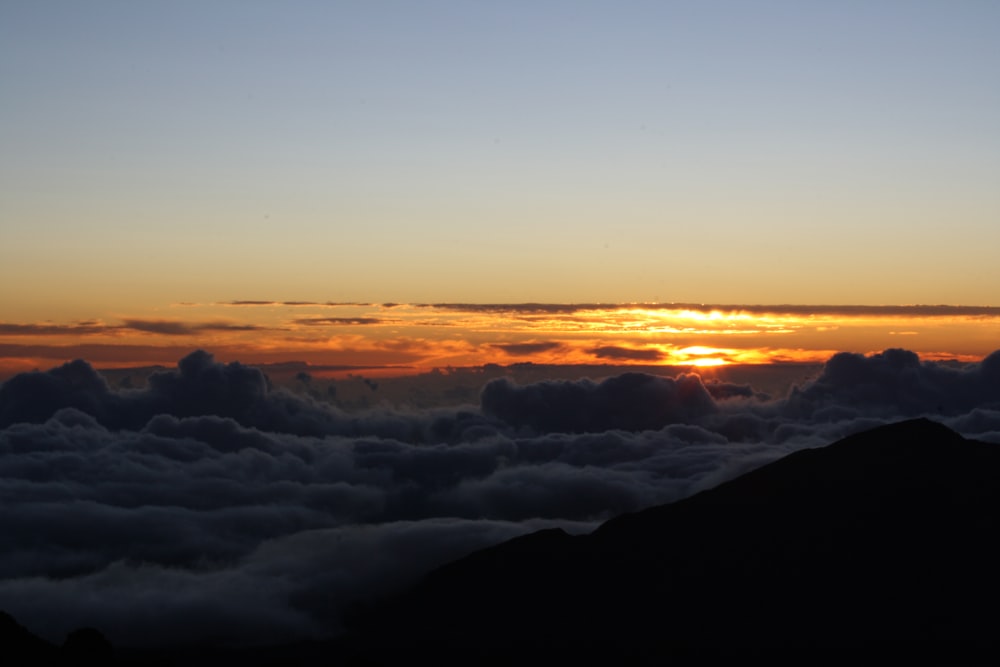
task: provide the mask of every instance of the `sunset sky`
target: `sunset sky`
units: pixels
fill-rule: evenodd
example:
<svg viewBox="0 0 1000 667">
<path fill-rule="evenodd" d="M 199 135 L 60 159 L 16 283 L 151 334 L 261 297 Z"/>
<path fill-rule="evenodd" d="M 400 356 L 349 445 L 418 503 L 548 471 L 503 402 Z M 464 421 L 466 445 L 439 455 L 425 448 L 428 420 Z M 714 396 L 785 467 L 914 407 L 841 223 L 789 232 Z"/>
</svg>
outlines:
<svg viewBox="0 0 1000 667">
<path fill-rule="evenodd" d="M 901 346 L 931 357 L 979 358 L 1000 345 L 1000 4 L 988 0 L 947 2 L 243 2 L 40 1 L 0 5 L 0 373 L 46 367 L 80 356 L 105 366 L 172 362 L 199 346 L 226 360 L 421 367 L 538 361 L 549 363 L 699 363 L 822 360 L 837 350 L 868 352 Z"/>
<path fill-rule="evenodd" d="M 1000 445 L 1000 0 L 0 0 L 0 508 L 0 611 L 58 647 L 74 628 L 95 628 L 117 647 L 246 647 L 334 639 L 346 625 L 437 566 L 545 527 L 588 534 L 609 518 L 689 497 L 780 458 L 900 420 L 926 417 L 967 438 Z M 726 562 L 750 563 L 735 535 Z M 876 453 L 878 476 L 896 466 Z M 876 569 L 892 560 L 864 553 Z"/>
</svg>

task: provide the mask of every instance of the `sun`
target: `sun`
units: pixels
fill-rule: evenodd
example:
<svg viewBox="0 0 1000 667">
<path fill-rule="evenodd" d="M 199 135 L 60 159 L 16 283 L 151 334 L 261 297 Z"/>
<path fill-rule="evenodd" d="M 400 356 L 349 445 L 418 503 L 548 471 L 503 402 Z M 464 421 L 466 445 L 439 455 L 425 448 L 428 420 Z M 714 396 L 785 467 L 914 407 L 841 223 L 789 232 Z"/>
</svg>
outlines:
<svg viewBox="0 0 1000 667">
<path fill-rule="evenodd" d="M 731 362 L 725 357 L 733 351 L 731 350 L 699 345 L 695 345 L 678 350 L 674 353 L 680 364 L 703 368 L 727 365 Z"/>
<path fill-rule="evenodd" d="M 718 358 L 700 358 L 691 361 L 690 365 L 698 367 L 713 367 L 727 365 L 731 362 L 724 359 Z"/>
</svg>

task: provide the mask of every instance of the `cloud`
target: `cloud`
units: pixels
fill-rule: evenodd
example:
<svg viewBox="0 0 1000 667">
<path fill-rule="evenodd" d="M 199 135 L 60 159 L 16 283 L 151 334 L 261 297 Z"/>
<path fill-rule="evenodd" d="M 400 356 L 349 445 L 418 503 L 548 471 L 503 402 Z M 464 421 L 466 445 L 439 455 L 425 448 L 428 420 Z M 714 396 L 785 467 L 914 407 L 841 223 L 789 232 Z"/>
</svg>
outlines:
<svg viewBox="0 0 1000 667">
<path fill-rule="evenodd" d="M 544 381 L 520 386 L 503 377 L 485 385 L 480 403 L 425 411 L 395 407 L 348 414 L 314 398 L 274 387 L 262 370 L 237 363 L 222 364 L 202 350 L 183 357 L 173 369 L 153 373 L 142 389 L 112 389 L 86 361 L 74 361 L 46 371 L 18 374 L 0 387 L 0 605 L 31 630 L 57 642 L 76 626 L 95 626 L 117 644 L 268 643 L 331 636 L 351 607 L 411 581 L 429 568 L 483 546 L 547 526 L 586 532 L 608 517 L 685 497 L 804 447 L 820 446 L 852 433 L 916 413 L 932 415 L 963 434 L 1000 443 L 1000 351 L 970 365 L 929 362 L 901 349 L 873 355 L 834 355 L 816 378 L 773 400 L 746 385 L 705 380 L 691 373 L 671 378 L 632 372 L 603 380 Z"/>
<path fill-rule="evenodd" d="M 715 380 L 711 380 L 704 383 L 705 388 L 716 401 L 738 398 L 755 398 L 759 400 L 767 400 L 771 397 L 761 392 L 757 392 L 749 385 L 743 385 Z"/>
<path fill-rule="evenodd" d="M 0 428 L 18 422 L 37 422 L 45 420 L 59 409 L 72 407 L 100 418 L 110 418 L 109 413 L 116 408 L 120 398 L 111 392 L 105 380 L 85 361 L 77 360 L 45 372 L 36 372 L 20 374 L 0 385 Z"/>
<path fill-rule="evenodd" d="M 1000 317 L 1000 307 L 992 306 L 916 305 L 810 305 L 788 304 L 765 305 L 680 303 L 589 303 L 567 304 L 535 303 L 506 304 L 438 303 L 414 304 L 415 307 L 468 312 L 566 315 L 587 311 L 608 311 L 638 309 L 656 311 L 733 312 L 763 315 L 817 315 L 905 317 Z"/>
<path fill-rule="evenodd" d="M 256 325 L 214 321 L 210 322 L 186 322 L 174 320 L 159 320 L 125 319 L 122 328 L 156 334 L 188 336 L 208 331 L 254 331 L 265 330 L 265 328 Z"/>
<path fill-rule="evenodd" d="M 235 306 L 247 306 L 251 307 L 262 306 L 267 306 L 272 307 L 279 306 L 300 307 L 304 306 L 317 307 L 368 307 L 376 304 L 357 302 L 325 302 L 303 301 L 282 301 L 260 300 L 234 300 L 232 301 L 219 303 L 214 305 Z M 198 304 L 183 304 L 186 305 L 200 305 Z"/>
<path fill-rule="evenodd" d="M 663 359 L 665 355 L 660 350 L 651 348 L 641 349 L 617 346 L 602 346 L 589 349 L 588 351 L 593 355 L 599 358 L 620 361 L 626 360 L 635 361 L 646 361 L 655 362 Z"/>
<path fill-rule="evenodd" d="M 0 343 L 0 359 L 43 359 L 57 362 L 85 358 L 92 363 L 121 364 L 122 358 L 143 364 L 161 364 L 174 365 L 178 358 L 191 352 L 192 346 L 179 344 L 169 345 L 103 344 L 90 343 L 71 345 L 25 344 Z M 230 354 L 239 354 L 235 350 Z"/>
<path fill-rule="evenodd" d="M 108 331 L 109 327 L 102 323 L 94 321 L 86 321 L 67 325 L 49 324 L 29 324 L 0 322 L 0 336 L 61 336 L 65 335 L 72 336 L 104 333 Z"/>
<path fill-rule="evenodd" d="M 556 304 L 534 303 L 508 304 L 438 303 L 427 303 L 423 304 L 414 304 L 414 307 L 441 310 L 484 313 L 550 314 L 573 314 L 581 311 L 598 310 L 618 310 L 621 306 L 614 304 Z"/>
<path fill-rule="evenodd" d="M 242 644 L 251 636 L 256 644 L 281 643 L 291 637 L 321 639 L 340 629 L 343 613 L 351 602 L 367 599 L 373 593 L 380 595 L 414 581 L 424 571 L 474 550 L 550 525 L 545 522 L 512 523 L 445 519 L 302 531 L 260 544 L 228 568 L 209 565 L 191 568 L 167 567 L 149 562 L 116 561 L 99 570 L 73 578 L 25 577 L 0 581 L 0 598 L 20 622 L 49 640 L 60 641 L 71 629 L 94 625 L 119 646 L 125 637 L 136 645 Z"/>
<path fill-rule="evenodd" d="M 845 411 L 874 415 L 914 416 L 927 413 L 951 415 L 969 411 L 976 407 L 1000 405 L 1000 351 L 992 353 L 980 363 L 956 368 L 945 364 L 921 361 L 915 353 L 901 349 L 890 349 L 883 352 L 867 356 L 851 353 L 837 353 L 827 362 L 821 375 L 812 383 L 801 389 L 796 388 L 789 397 L 786 409 L 789 414 L 819 418 Z"/>
<path fill-rule="evenodd" d="M 266 329 L 256 325 L 220 321 L 198 322 L 170 320 L 124 319 L 120 325 L 109 325 L 94 321 L 80 322 L 68 325 L 0 323 L 0 336 L 68 336 L 110 334 L 126 330 L 172 336 L 191 336 L 202 332 L 219 331 L 231 332 L 238 331 L 257 331 Z"/>
<path fill-rule="evenodd" d="M 680 375 L 676 379 L 637 373 L 628 373 L 596 383 L 587 379 L 579 381 L 547 381 L 525 386 L 517 386 L 505 377 L 491 381 L 483 388 L 482 405 L 484 412 L 515 426 L 523 426 L 541 432 L 582 432 L 614 429 L 637 430 L 659 429 L 671 423 L 696 421 L 700 417 L 717 410 L 715 402 L 698 377 L 693 375 Z"/>
<path fill-rule="evenodd" d="M 392 323 L 393 321 L 380 318 L 364 317 L 310 317 L 308 318 L 299 318 L 292 320 L 296 324 L 311 326 L 334 325 L 370 325 Z"/>
<path fill-rule="evenodd" d="M 550 342 L 536 342 L 522 343 L 500 344 L 494 344 L 490 346 L 512 356 L 529 356 L 558 350 L 565 347 L 563 343 L 548 341 Z"/>
<path fill-rule="evenodd" d="M 377 427 L 362 420 L 350 418 L 323 404 L 282 390 L 273 390 L 265 374 L 259 369 L 238 363 L 220 364 L 208 353 L 197 351 L 183 358 L 174 370 L 154 372 L 147 379 L 148 386 L 140 390 L 113 392 L 98 373 L 86 362 L 77 360 L 48 371 L 19 374 L 0 386 L 0 427 L 19 422 L 39 422 L 65 408 L 75 408 L 93 416 L 100 424 L 113 429 L 139 429 L 160 413 L 181 417 L 209 415 L 231 418 L 241 424 L 278 432 L 319 435 L 356 433 L 360 425 L 365 424 L 379 432 Z M 395 420 L 389 419 L 381 423 L 389 433 L 397 429 Z"/>
</svg>

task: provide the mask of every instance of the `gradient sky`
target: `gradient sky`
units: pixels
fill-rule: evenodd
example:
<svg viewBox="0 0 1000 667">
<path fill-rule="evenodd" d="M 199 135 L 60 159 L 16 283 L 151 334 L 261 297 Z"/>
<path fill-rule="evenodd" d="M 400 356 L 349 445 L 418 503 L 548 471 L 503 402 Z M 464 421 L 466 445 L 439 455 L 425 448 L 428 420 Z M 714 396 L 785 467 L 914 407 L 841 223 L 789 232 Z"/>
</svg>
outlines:
<svg viewBox="0 0 1000 667">
<path fill-rule="evenodd" d="M 832 304 L 945 304 L 987 306 L 1000 304 L 1000 4 L 990 0 L 943 2 L 216 2 L 38 1 L 0 5 L 0 322 L 16 325 L 167 319 L 178 303 L 226 303 L 239 300 L 340 302 Z"/>
</svg>

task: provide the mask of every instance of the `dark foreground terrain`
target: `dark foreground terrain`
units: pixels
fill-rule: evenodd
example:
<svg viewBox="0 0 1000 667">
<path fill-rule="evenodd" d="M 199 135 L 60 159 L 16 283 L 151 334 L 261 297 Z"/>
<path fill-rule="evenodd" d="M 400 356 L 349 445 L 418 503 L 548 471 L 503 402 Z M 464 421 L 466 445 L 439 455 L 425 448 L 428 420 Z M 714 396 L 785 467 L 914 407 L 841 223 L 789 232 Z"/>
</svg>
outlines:
<svg viewBox="0 0 1000 667">
<path fill-rule="evenodd" d="M 1000 447 L 965 439 L 935 422 L 919 419 L 873 429 L 822 448 L 798 452 L 716 488 L 678 502 L 615 518 L 590 535 L 571 536 L 558 530 L 535 533 L 475 553 L 430 573 L 418 586 L 398 597 L 354 612 L 349 635 L 334 642 L 245 651 L 130 652 L 108 646 L 97 631 L 78 631 L 59 649 L 32 636 L 8 616 L 0 616 L 0 641 L 8 655 L 23 655 L 29 664 L 103 664 L 389 665 L 414 664 L 707 664 L 756 658 L 779 662 L 877 664 L 907 660 L 948 664 L 990 663 L 1000 656 L 1000 549 L 995 540 L 1000 516 Z"/>
</svg>

